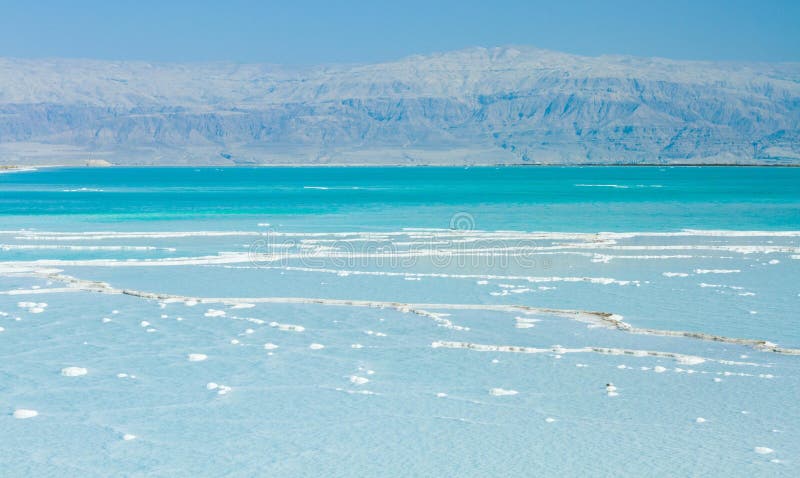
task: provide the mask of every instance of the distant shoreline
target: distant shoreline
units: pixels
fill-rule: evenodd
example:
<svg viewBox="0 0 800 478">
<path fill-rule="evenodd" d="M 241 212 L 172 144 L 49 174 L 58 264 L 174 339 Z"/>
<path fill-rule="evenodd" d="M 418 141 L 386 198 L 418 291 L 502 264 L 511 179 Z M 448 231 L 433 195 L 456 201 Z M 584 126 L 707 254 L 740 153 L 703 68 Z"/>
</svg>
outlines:
<svg viewBox="0 0 800 478">
<path fill-rule="evenodd" d="M 592 167 L 602 168 L 619 167 L 669 168 L 674 167 L 686 168 L 699 167 L 730 167 L 753 168 L 799 168 L 800 164 L 748 164 L 726 163 L 685 163 L 663 164 L 616 164 L 594 163 L 558 164 L 443 164 L 364 164 L 339 163 L 335 164 L 260 164 L 244 165 L 214 164 L 192 165 L 188 164 L 132 165 L 113 164 L 107 165 L 57 164 L 29 165 L 0 165 L 0 173 L 31 172 L 41 169 L 72 168 L 102 169 L 107 168 L 238 168 L 244 169 L 251 168 L 380 168 L 492 168 L 507 167 L 511 168 L 520 167 L 550 167 L 569 168 Z"/>
</svg>

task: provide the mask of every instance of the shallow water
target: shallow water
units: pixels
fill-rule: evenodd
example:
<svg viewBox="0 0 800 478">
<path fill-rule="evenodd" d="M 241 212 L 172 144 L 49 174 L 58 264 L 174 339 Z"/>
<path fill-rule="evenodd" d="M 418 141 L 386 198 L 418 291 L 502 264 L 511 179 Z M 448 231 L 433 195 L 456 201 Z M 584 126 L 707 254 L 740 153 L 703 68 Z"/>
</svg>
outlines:
<svg viewBox="0 0 800 478">
<path fill-rule="evenodd" d="M 0 462 L 12 477 L 19 474 L 75 476 L 304 475 L 324 476 L 659 475 L 796 476 L 800 471 L 800 412 L 795 403 L 800 384 L 800 338 L 797 310 L 800 299 L 800 170 L 780 168 L 528 168 L 208 168 L 54 169 L 0 175 L 0 431 Z M 36 410 L 34 418 L 14 418 L 17 410 Z"/>
</svg>

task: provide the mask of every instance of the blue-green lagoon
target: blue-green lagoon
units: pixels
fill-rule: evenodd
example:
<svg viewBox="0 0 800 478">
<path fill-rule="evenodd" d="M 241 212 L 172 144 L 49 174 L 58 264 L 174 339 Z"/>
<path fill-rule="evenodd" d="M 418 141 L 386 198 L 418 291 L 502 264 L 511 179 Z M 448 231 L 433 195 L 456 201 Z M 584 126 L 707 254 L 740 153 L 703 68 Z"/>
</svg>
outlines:
<svg viewBox="0 0 800 478">
<path fill-rule="evenodd" d="M 667 470 L 674 476 L 798 476 L 800 467 L 800 169 L 707 167 L 299 168 L 57 168 L 0 174 L 0 466 L 3 476 L 620 476 Z"/>
</svg>

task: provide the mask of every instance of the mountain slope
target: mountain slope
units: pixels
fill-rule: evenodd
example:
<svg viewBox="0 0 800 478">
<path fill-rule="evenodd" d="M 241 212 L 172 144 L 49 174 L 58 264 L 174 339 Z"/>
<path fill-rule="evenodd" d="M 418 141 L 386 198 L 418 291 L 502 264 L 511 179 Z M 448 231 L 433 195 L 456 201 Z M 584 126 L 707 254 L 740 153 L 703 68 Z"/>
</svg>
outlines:
<svg viewBox="0 0 800 478">
<path fill-rule="evenodd" d="M 387 163 L 408 164 L 538 163 L 800 163 L 800 64 L 744 64 L 693 62 L 611 56 L 583 57 L 524 47 L 478 48 L 427 56 L 416 56 L 389 63 L 291 68 L 269 65 L 204 64 L 163 64 L 78 60 L 34 60 L 0 59 L 0 163 L 68 163 L 100 158 L 119 164 Z"/>
</svg>

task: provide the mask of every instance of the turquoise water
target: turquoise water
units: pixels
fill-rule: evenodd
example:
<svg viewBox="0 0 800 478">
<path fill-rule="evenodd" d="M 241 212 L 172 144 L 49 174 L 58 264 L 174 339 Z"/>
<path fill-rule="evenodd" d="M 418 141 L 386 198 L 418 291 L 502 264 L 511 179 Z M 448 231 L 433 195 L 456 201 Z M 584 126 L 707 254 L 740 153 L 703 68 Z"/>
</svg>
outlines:
<svg viewBox="0 0 800 478">
<path fill-rule="evenodd" d="M 0 462 L 3 476 L 698 476 L 797 476 L 800 472 L 800 354 L 800 232 L 800 168 L 510 167 L 496 168 L 60 168 L 0 175 Z"/>
<path fill-rule="evenodd" d="M 800 229 L 800 168 L 739 168 L 717 167 L 679 168 L 634 167 L 425 168 L 96 168 L 47 169 L 34 173 L 5 174 L 0 176 L 0 214 L 5 216 L 52 215 L 88 216 L 89 222 L 180 219 L 199 220 L 251 215 L 276 215 L 289 218 L 309 215 L 333 227 L 362 225 L 391 229 L 398 225 L 396 216 L 413 218 L 416 227 L 445 227 L 452 212 L 472 211 L 480 228 L 497 229 L 588 231 L 670 230 L 683 228 L 776 229 Z"/>
</svg>

